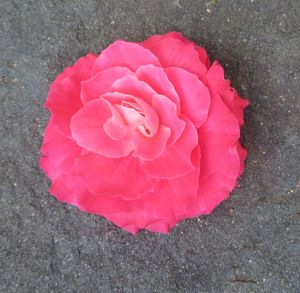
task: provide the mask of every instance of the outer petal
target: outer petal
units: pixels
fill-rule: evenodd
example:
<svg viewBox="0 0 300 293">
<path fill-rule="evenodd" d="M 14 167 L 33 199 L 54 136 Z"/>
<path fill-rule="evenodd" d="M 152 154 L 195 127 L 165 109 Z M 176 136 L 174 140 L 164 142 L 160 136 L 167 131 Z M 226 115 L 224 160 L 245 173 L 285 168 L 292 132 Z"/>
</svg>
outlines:
<svg viewBox="0 0 300 293">
<path fill-rule="evenodd" d="M 70 130 L 69 126 L 71 117 L 82 105 L 80 98 L 80 85 L 81 81 L 88 79 L 91 75 L 91 69 L 97 56 L 93 54 L 89 54 L 81 58 L 76 62 L 74 66 L 69 67 L 62 72 L 55 80 L 50 87 L 50 91 L 46 101 L 45 106 L 47 108 L 51 111 L 53 118 L 53 122 L 56 127 L 65 135 L 70 136 Z"/>
<path fill-rule="evenodd" d="M 197 146 L 198 142 L 198 138 L 196 129 L 191 121 L 184 117 L 182 118 L 185 122 L 186 126 L 182 134 L 178 140 L 173 144 L 168 146 L 162 154 L 157 158 L 151 161 L 141 161 L 141 167 L 151 176 L 155 178 L 167 179 L 180 177 L 194 170 L 194 165 L 192 164 L 191 157 L 192 150 Z"/>
<path fill-rule="evenodd" d="M 74 115 L 71 120 L 71 130 L 73 138 L 76 140 L 77 144 L 86 149 L 100 155 L 112 158 L 118 158 L 127 156 L 133 149 L 129 141 L 124 139 L 120 140 L 114 140 L 106 133 L 103 127 L 107 120 L 112 117 L 112 113 L 108 105 L 108 102 L 101 98 L 89 102 Z"/>
<path fill-rule="evenodd" d="M 109 91 L 113 83 L 118 79 L 128 74 L 131 74 L 131 72 L 128 68 L 124 67 L 112 67 L 114 68 L 109 68 L 98 73 L 88 80 L 82 82 L 81 85 L 81 100 L 83 104 L 84 104 L 93 99 L 98 98 L 103 94 Z"/>
<path fill-rule="evenodd" d="M 197 201 L 190 206 L 187 211 L 187 215 L 190 217 L 197 216 L 203 214 L 207 214 L 211 213 L 216 206 L 229 197 L 229 194 L 233 189 L 236 185 L 236 182 L 240 172 L 240 158 L 235 146 L 231 147 L 224 156 L 222 163 L 217 170 L 206 177 L 200 177 L 199 188 L 198 193 L 198 197 Z"/>
<path fill-rule="evenodd" d="M 68 172 L 73 169 L 74 165 L 74 158 L 80 155 L 82 149 L 72 139 L 62 135 L 59 133 L 53 122 L 53 119 L 51 118 L 45 131 L 43 143 L 41 149 L 42 156 L 40 160 L 40 165 L 49 178 L 53 179 L 60 175 L 60 173 L 64 173 Z"/>
<path fill-rule="evenodd" d="M 236 181 L 240 173 L 241 167 L 240 156 L 237 150 L 237 143 L 240 131 L 238 123 L 235 117 L 217 94 L 213 94 L 212 99 L 212 104 L 207 122 L 198 130 L 201 153 L 201 168 L 199 185 L 198 198 L 197 202 L 189 207 L 187 214 L 193 216 L 210 213 L 218 204 L 229 196 L 229 192 L 235 187 Z"/>
<path fill-rule="evenodd" d="M 167 34 L 165 35 L 156 35 L 152 36 L 141 43 L 143 46 L 153 52 L 158 58 L 163 67 L 178 67 L 182 68 L 199 76 L 201 79 L 205 77 L 207 70 L 206 66 L 200 61 L 199 56 L 197 51 L 191 43 L 182 40 L 183 37 L 179 38 L 175 38 Z"/>
<path fill-rule="evenodd" d="M 190 40 L 184 37 L 181 33 L 177 32 L 171 32 L 167 34 L 166 35 L 166 36 L 176 38 L 181 40 L 186 43 L 189 43 L 193 45 L 195 49 L 198 53 L 200 61 L 205 65 L 207 69 L 210 67 L 210 61 L 207 54 L 206 50 L 202 47 L 198 46 L 197 44 Z"/>
<path fill-rule="evenodd" d="M 140 66 L 148 64 L 152 64 L 157 66 L 161 66 L 156 56 L 146 49 L 136 43 L 127 42 L 122 40 L 118 40 L 112 44 L 102 51 L 95 63 L 93 70 L 93 74 L 97 73 L 105 69 L 113 67 L 118 66 L 126 67 L 133 71 L 134 71 Z"/>
<path fill-rule="evenodd" d="M 102 195 L 107 194 L 108 196 L 121 197 L 126 200 L 142 197 L 146 193 L 153 192 L 160 181 L 149 177 L 139 166 L 138 160 L 131 156 L 119 159 L 112 159 L 90 153 L 77 159 L 78 168 L 79 172 L 86 181 L 87 186 L 90 192 L 96 195 L 98 194 Z"/>
<path fill-rule="evenodd" d="M 234 146 L 240 137 L 240 130 L 238 122 L 233 114 L 231 113 L 218 94 L 212 94 L 212 102 L 208 118 L 205 124 L 198 129 L 199 141 L 202 155 L 201 162 L 201 178 L 207 177 L 220 168 L 227 154 L 228 150 Z"/>
<path fill-rule="evenodd" d="M 212 91 L 214 91 L 220 95 L 225 103 L 238 120 L 240 125 L 244 124 L 243 117 L 243 110 L 249 103 L 247 100 L 240 98 L 235 89 L 230 86 L 230 81 L 224 79 L 224 71 L 221 65 L 216 61 L 215 61 L 207 73 L 206 79 L 209 86 Z"/>
<path fill-rule="evenodd" d="M 205 122 L 207 118 L 211 97 L 208 88 L 201 82 L 197 76 L 183 69 L 179 68 L 169 67 L 171 68 L 166 68 L 166 72 L 170 81 L 172 82 L 180 98 L 181 103 L 182 111 L 188 118 L 194 122 L 197 127 L 201 126 Z"/>
</svg>

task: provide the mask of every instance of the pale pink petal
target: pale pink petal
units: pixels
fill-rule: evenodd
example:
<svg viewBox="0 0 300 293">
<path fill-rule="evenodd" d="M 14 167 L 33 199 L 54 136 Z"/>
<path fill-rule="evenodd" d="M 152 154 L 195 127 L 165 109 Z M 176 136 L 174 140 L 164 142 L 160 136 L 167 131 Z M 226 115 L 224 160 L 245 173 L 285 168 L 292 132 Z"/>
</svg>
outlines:
<svg viewBox="0 0 300 293">
<path fill-rule="evenodd" d="M 188 118 L 194 122 L 197 127 L 201 126 L 205 122 L 207 118 L 211 97 L 208 88 L 201 82 L 197 76 L 183 69 L 179 68 L 170 67 L 165 69 L 169 79 L 173 84 L 180 98 L 181 103 L 182 111 Z"/>
<path fill-rule="evenodd" d="M 175 104 L 169 99 L 165 96 L 161 95 L 154 95 L 152 99 L 152 105 L 156 112 L 159 117 L 160 123 L 164 125 L 169 127 L 171 130 L 171 134 L 169 144 L 175 142 L 182 133 L 185 127 L 185 122 L 178 117 L 177 112 L 177 108 Z"/>
<path fill-rule="evenodd" d="M 142 42 L 141 45 L 148 49 L 155 54 L 158 58 L 160 62 L 163 67 L 179 67 L 185 69 L 190 72 L 196 74 L 199 78 L 203 79 L 207 71 L 206 66 L 200 61 L 198 53 L 193 44 L 186 42 L 179 38 L 174 38 L 173 36 L 163 35 L 154 35 Z"/>
<path fill-rule="evenodd" d="M 170 136 L 171 132 L 169 128 L 163 125 L 160 125 L 160 126 L 157 133 L 154 137 L 147 137 L 138 130 L 137 130 L 133 133 L 132 140 L 132 144 L 134 148 L 134 151 L 133 156 L 146 161 L 153 160 L 156 158 L 165 150 L 167 142 Z"/>
<path fill-rule="evenodd" d="M 134 71 L 140 66 L 148 64 L 154 64 L 152 65 L 161 66 L 156 56 L 148 50 L 140 45 L 136 43 L 128 42 L 122 40 L 118 40 L 103 50 L 95 62 L 93 70 L 93 74 L 97 73 L 111 67 L 119 66 L 126 67 L 133 71 Z"/>
<path fill-rule="evenodd" d="M 151 64 L 147 65 L 146 65 L 139 67 L 135 74 L 138 79 L 147 83 L 155 92 L 159 94 L 164 95 L 167 97 L 177 105 L 177 110 L 179 114 L 180 112 L 180 101 L 177 93 L 173 85 L 169 80 L 163 68 L 158 67 Z"/>
<path fill-rule="evenodd" d="M 84 148 L 97 154 L 111 158 L 118 158 L 126 156 L 132 151 L 132 146 L 128 140 L 115 140 L 108 136 L 103 127 L 107 120 L 112 117 L 112 113 L 106 101 L 102 99 L 96 99 L 89 102 L 74 115 L 71 120 L 71 130 L 73 138 L 76 140 L 77 144 Z"/>
<path fill-rule="evenodd" d="M 136 117 L 131 114 L 130 111 L 123 110 L 128 106 L 133 110 L 135 109 L 139 111 L 143 114 L 145 126 L 149 132 L 149 137 L 152 137 L 156 135 L 159 125 L 159 119 L 154 109 L 147 103 L 142 99 L 138 98 L 135 96 L 129 94 L 125 94 L 116 92 L 108 93 L 102 95 L 102 98 L 106 100 L 115 105 L 115 108 L 119 110 L 119 111 L 123 116 L 124 121 L 133 122 L 131 118 L 135 120 Z"/>
<path fill-rule="evenodd" d="M 130 76 L 131 72 L 128 68 L 124 67 L 112 67 L 114 68 L 109 68 L 100 72 L 89 79 L 81 83 L 81 100 L 84 105 L 86 103 L 93 99 L 98 98 L 103 94 L 109 91 L 113 83 L 118 79 L 128 74 L 129 74 Z"/>
<path fill-rule="evenodd" d="M 132 95 L 141 99 L 145 101 L 150 104 L 151 104 L 152 96 L 157 93 L 145 82 L 141 81 L 140 81 L 134 76 L 127 75 L 115 81 L 112 85 L 110 89 L 110 92 L 118 92 L 120 93 Z"/>
<path fill-rule="evenodd" d="M 168 179 L 172 178 L 176 178 L 184 175 L 194 170 L 194 165 L 192 164 L 191 157 L 192 150 L 197 146 L 198 142 L 198 137 L 196 128 L 190 120 L 184 117 L 181 118 L 186 122 L 186 126 L 182 134 L 174 144 L 169 145 L 161 155 L 157 158 L 151 161 L 141 161 L 141 165 L 144 170 L 151 176 L 155 178 Z"/>
<path fill-rule="evenodd" d="M 126 200 L 139 198 L 145 194 L 154 191 L 159 182 L 159 180 L 149 177 L 139 166 L 138 160 L 131 156 L 118 159 L 111 159 L 91 153 L 77 159 L 78 168 L 79 172 L 86 181 L 87 186 L 90 192 L 91 192 L 95 195 L 101 195 L 106 194 L 115 197 L 120 197 Z"/>
</svg>

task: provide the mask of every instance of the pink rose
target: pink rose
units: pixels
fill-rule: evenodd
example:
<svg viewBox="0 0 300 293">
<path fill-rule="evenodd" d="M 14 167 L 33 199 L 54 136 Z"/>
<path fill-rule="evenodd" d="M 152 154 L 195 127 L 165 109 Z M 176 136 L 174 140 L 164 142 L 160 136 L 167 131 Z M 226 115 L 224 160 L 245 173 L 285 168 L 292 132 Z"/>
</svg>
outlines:
<svg viewBox="0 0 300 293">
<path fill-rule="evenodd" d="M 101 52 L 99 56 L 91 54 L 81 58 L 71 67 L 66 68 L 51 85 L 50 92 L 45 105 L 51 112 L 51 117 L 46 130 L 41 151 L 43 155 L 40 162 L 41 167 L 52 181 L 50 191 L 58 200 L 72 204 L 85 211 L 103 216 L 122 228 L 134 234 L 143 228 L 150 231 L 166 233 L 181 220 L 209 213 L 222 201 L 229 196 L 243 170 L 243 162 L 246 156 L 246 152 L 239 143 L 240 127 L 243 123 L 243 110 L 248 104 L 247 100 L 241 99 L 228 80 L 224 80 L 223 68 L 216 62 L 211 65 L 205 50 L 174 31 L 164 35 L 155 35 L 140 43 L 135 43 L 118 40 Z"/>
</svg>

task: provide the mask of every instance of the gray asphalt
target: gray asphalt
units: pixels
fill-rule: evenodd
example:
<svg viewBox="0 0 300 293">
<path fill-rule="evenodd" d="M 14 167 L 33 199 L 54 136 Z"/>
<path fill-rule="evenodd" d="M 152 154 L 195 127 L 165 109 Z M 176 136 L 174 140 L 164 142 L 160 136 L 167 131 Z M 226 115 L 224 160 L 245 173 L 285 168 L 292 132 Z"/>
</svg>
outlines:
<svg viewBox="0 0 300 293">
<path fill-rule="evenodd" d="M 165 0 L 141 1 L 51 0 L 1 0 L 1 85 L 0 146 L 1 156 L 0 173 L 1 195 L 0 218 L 0 292 L 9 292 L 300 292 L 299 198 L 300 156 L 300 85 L 300 2 L 296 0 L 232 0 L 220 1 Z M 243 141 L 249 152 L 245 173 L 229 200 L 220 205 L 212 215 L 182 222 L 168 236 L 143 232 L 134 237 L 98 216 L 86 214 L 73 207 L 59 202 L 49 195 L 48 190 L 50 183 L 38 166 L 43 131 L 49 116 L 43 105 L 51 82 L 61 70 L 89 51 L 98 52 L 118 38 L 140 41 L 152 34 L 165 32 L 176 29 L 206 48 L 212 61 L 216 59 L 225 67 L 227 76 L 242 95 L 250 100 L 251 105 L 246 112 L 246 124 L 243 130 Z"/>
</svg>

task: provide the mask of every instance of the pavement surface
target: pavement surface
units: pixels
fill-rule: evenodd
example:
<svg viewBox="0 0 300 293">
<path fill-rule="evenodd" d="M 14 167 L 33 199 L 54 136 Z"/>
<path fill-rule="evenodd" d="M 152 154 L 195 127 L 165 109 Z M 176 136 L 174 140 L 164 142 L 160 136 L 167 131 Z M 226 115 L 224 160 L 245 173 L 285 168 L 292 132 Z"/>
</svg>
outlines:
<svg viewBox="0 0 300 293">
<path fill-rule="evenodd" d="M 0 0 L 1 22 L 1 80 L 0 149 L 1 153 L 0 260 L 0 292 L 290 292 L 300 292 L 299 192 L 300 162 L 300 96 L 300 0 L 228 0 L 224 1 L 166 0 L 115 1 L 77 0 Z M 47 193 L 50 182 L 38 167 L 39 153 L 43 132 L 49 116 L 43 106 L 50 84 L 61 70 L 89 51 L 98 52 L 118 38 L 135 41 L 140 41 L 152 34 L 172 31 L 179 31 L 207 49 L 210 57 L 224 65 L 227 76 L 242 95 L 250 100 L 251 105 L 246 112 L 246 124 L 243 130 L 243 143 L 250 150 L 245 172 L 231 198 L 219 206 L 212 215 L 182 222 L 168 235 L 153 234 L 145 231 L 134 237 L 122 231 L 101 217 L 80 212 L 77 208 L 59 202 Z"/>
</svg>

